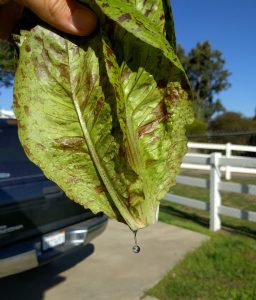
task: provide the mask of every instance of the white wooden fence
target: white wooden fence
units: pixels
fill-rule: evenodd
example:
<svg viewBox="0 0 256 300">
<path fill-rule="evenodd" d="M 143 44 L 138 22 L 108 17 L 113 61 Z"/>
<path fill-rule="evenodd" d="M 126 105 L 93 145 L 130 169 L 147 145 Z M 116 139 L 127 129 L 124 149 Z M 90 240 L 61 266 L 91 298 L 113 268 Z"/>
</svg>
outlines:
<svg viewBox="0 0 256 300">
<path fill-rule="evenodd" d="M 221 229 L 221 222 L 220 215 L 230 216 L 236 218 L 256 222 L 256 212 L 230 207 L 222 205 L 221 196 L 220 191 L 248 194 L 252 195 L 256 195 L 256 185 L 244 184 L 229 182 L 221 182 L 221 173 L 220 168 L 228 166 L 251 169 L 252 168 L 256 168 L 256 158 L 238 157 L 226 158 L 228 157 L 223 157 L 221 153 L 213 153 L 209 155 L 197 154 L 198 155 L 191 154 L 187 154 L 184 158 L 183 162 L 185 163 L 204 166 L 208 166 L 210 170 L 210 179 L 208 180 L 199 178 L 184 176 L 177 176 L 177 183 L 209 189 L 210 198 L 210 202 L 208 203 L 194 199 L 179 196 L 172 194 L 168 194 L 165 196 L 165 200 L 175 203 L 180 204 L 194 208 L 209 211 L 210 217 L 210 230 L 215 231 Z"/>
<path fill-rule="evenodd" d="M 199 143 L 189 142 L 188 145 L 189 150 L 193 149 L 200 150 L 219 150 L 224 151 L 225 155 L 225 157 L 229 158 L 233 157 L 232 155 L 234 151 L 252 152 L 256 153 L 256 146 L 238 145 L 233 144 L 229 143 L 225 144 L 200 143 Z M 223 166 L 221 167 L 221 171 L 225 172 L 225 179 L 230 181 L 231 177 L 231 173 L 234 172 L 252 174 L 256 174 L 256 168 L 244 168 L 232 166 L 226 165 L 228 166 Z M 196 169 L 206 170 L 210 170 L 210 167 L 207 165 L 203 165 L 188 163 L 183 163 L 181 168 L 193 169 L 198 168 Z"/>
</svg>

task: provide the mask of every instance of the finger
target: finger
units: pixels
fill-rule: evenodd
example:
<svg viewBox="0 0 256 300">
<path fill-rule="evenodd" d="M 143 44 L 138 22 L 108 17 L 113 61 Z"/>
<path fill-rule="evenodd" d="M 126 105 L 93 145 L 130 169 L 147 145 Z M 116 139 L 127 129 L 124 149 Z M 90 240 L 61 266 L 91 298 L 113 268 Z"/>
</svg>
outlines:
<svg viewBox="0 0 256 300">
<path fill-rule="evenodd" d="M 96 29 L 97 25 L 97 18 L 94 12 L 88 8 L 74 0 L 19 0 L 19 3 L 22 3 L 29 8 L 40 17 L 40 18 L 59 30 L 72 34 L 81 36 L 85 36 L 89 35 Z"/>
<path fill-rule="evenodd" d="M 13 2 L 0 6 L 0 38 L 4 39 L 8 39 L 10 36 L 13 30 L 22 16 L 23 6 Z"/>
</svg>

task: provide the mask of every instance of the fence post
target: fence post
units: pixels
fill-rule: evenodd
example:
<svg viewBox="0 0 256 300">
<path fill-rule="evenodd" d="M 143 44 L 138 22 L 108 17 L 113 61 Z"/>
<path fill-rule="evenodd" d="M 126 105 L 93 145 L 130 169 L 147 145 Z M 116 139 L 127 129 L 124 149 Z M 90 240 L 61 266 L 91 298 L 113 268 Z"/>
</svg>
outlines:
<svg viewBox="0 0 256 300">
<path fill-rule="evenodd" d="M 226 146 L 226 156 L 227 158 L 231 157 L 232 154 L 230 153 L 232 152 L 231 143 L 227 143 Z M 231 178 L 231 170 L 230 166 L 226 166 L 225 177 L 226 180 L 230 180 Z"/>
<path fill-rule="evenodd" d="M 219 164 L 219 160 L 221 156 L 221 153 L 212 153 L 211 156 L 210 163 L 211 161 L 210 180 L 210 230 L 215 231 L 220 230 L 221 228 L 221 221 L 218 210 L 221 205 L 221 196 L 219 190 L 219 184 L 221 176 Z"/>
</svg>

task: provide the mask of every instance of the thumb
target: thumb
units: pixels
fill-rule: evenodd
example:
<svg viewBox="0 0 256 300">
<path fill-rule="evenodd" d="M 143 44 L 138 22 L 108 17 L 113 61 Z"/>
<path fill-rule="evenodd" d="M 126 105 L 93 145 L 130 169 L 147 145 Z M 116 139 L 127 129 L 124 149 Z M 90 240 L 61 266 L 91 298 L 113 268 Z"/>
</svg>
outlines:
<svg viewBox="0 0 256 300">
<path fill-rule="evenodd" d="M 94 12 L 85 6 L 81 4 L 74 0 L 18 0 L 17 2 L 29 8 L 43 20 L 54 27 L 64 32 L 72 34 L 81 36 L 85 36 L 89 35 L 96 29 L 97 23 L 97 18 Z"/>
<path fill-rule="evenodd" d="M 11 33 L 17 24 L 20 19 L 22 15 L 23 7 L 18 4 L 14 2 L 11 2 L 4 5 L 0 5 L 0 38 L 4 39 L 8 39 L 10 37 Z"/>
</svg>

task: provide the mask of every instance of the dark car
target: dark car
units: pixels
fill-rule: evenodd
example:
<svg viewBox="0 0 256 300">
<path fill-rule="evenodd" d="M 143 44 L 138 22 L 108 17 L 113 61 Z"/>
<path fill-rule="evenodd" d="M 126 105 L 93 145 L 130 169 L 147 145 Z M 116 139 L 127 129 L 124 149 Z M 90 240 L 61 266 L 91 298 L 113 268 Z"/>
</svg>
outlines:
<svg viewBox="0 0 256 300">
<path fill-rule="evenodd" d="M 13 119 L 0 119 L 0 277 L 2 277 L 27 270 L 48 262 L 72 251 L 86 244 L 103 232 L 107 223 L 107 218 L 103 213 L 95 214 L 72 201 L 66 197 L 64 192 L 54 183 L 46 178 L 38 167 L 28 160 L 18 139 L 17 130 L 17 122 Z"/>
</svg>

